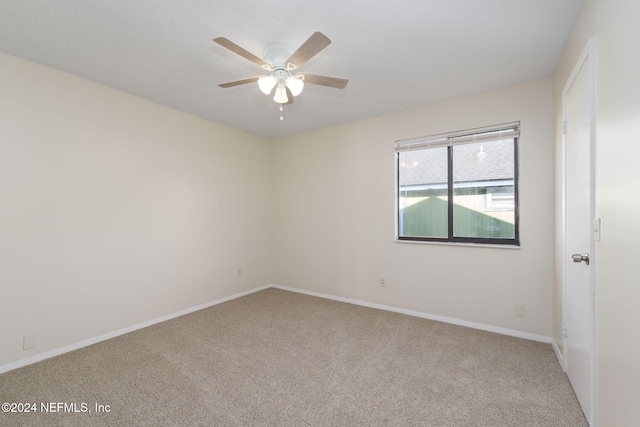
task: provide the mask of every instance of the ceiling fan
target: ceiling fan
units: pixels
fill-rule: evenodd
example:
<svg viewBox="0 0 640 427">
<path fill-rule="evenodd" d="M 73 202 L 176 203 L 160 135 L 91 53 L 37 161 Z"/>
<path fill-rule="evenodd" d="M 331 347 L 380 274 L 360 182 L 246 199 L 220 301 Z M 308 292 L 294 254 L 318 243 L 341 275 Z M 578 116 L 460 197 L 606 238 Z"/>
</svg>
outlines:
<svg viewBox="0 0 640 427">
<path fill-rule="evenodd" d="M 268 75 L 258 76 L 217 85 L 223 88 L 227 88 L 257 82 L 261 91 L 268 96 L 275 87 L 274 102 L 282 105 L 293 103 L 293 97 L 298 96 L 306 83 L 343 89 L 349 81 L 344 79 L 304 73 L 295 73 L 296 70 L 329 45 L 331 41 L 328 37 L 319 32 L 314 32 L 295 52 L 292 47 L 284 43 L 273 43 L 266 46 L 263 55 L 264 59 L 253 54 L 224 37 L 215 38 L 214 42 L 247 59 L 267 71 Z"/>
</svg>

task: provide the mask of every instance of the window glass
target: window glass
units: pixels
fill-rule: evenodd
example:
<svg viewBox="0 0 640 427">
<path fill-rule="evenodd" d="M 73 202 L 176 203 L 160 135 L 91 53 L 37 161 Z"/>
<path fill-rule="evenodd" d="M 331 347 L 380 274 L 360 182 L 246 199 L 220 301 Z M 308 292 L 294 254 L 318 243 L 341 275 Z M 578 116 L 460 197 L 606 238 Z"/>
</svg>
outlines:
<svg viewBox="0 0 640 427">
<path fill-rule="evenodd" d="M 454 227 L 453 234 L 458 237 L 507 238 L 513 239 L 515 235 L 514 188 L 514 139 L 504 140 L 465 144 L 454 146 L 452 155 L 453 163 L 453 219 Z"/>
<path fill-rule="evenodd" d="M 434 149 L 409 151 L 399 153 L 399 207 L 400 227 L 404 236 L 425 237 L 448 237 L 448 158 L 446 146 Z"/>
</svg>

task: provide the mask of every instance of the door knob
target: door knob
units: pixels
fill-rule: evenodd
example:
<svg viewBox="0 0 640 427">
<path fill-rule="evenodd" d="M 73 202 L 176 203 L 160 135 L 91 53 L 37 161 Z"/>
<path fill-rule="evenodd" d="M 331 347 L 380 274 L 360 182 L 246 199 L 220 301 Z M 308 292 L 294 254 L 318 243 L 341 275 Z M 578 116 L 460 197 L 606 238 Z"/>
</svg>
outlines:
<svg viewBox="0 0 640 427">
<path fill-rule="evenodd" d="M 584 262 L 588 265 L 589 265 L 589 254 L 588 252 L 583 255 L 579 254 L 573 254 L 572 257 L 573 262 L 577 263 Z"/>
</svg>

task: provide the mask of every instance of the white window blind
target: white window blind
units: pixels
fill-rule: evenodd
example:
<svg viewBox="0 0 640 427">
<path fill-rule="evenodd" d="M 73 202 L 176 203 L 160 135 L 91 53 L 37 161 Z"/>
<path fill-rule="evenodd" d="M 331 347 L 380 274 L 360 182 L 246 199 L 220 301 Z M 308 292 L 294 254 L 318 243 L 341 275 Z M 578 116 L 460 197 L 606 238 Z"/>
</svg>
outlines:
<svg viewBox="0 0 640 427">
<path fill-rule="evenodd" d="M 478 142 L 484 142 L 501 140 L 519 137 L 519 123 L 512 123 L 489 127 L 446 134 L 396 141 L 395 152 L 414 150 L 444 146 L 450 146 Z"/>
</svg>

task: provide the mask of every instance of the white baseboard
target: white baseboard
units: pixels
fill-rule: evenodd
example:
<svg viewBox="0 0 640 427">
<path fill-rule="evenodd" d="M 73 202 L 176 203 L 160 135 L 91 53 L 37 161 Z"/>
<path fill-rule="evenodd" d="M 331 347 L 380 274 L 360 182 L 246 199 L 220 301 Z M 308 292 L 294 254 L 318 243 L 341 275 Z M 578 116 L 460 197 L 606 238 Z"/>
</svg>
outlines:
<svg viewBox="0 0 640 427">
<path fill-rule="evenodd" d="M 549 344 L 554 340 L 550 337 L 514 330 L 488 325 L 452 318 L 389 306 L 326 294 L 272 284 L 271 287 L 279 289 L 333 300 L 372 308 L 404 314 L 411 316 L 447 323 L 500 334 Z"/>
<path fill-rule="evenodd" d="M 279 289 L 318 297 L 388 311 L 395 312 L 412 316 L 501 334 L 546 343 L 551 343 L 564 370 L 564 365 L 561 354 L 554 340 L 549 337 L 498 327 L 441 316 L 405 309 L 336 296 L 272 284 L 263 286 L 206 303 L 124 328 L 45 352 L 0 366 L 0 374 L 16 369 L 69 352 L 162 322 L 200 310 L 272 287 Z"/>
<path fill-rule="evenodd" d="M 562 353 L 555 339 L 554 340 L 553 338 L 551 343 L 557 358 L 564 372 L 566 372 L 566 368 L 564 358 Z"/>
<path fill-rule="evenodd" d="M 16 369 L 69 352 L 134 331 L 162 322 L 194 312 L 250 294 L 256 292 L 269 288 L 272 285 L 267 285 L 222 298 L 203 304 L 176 312 L 137 324 L 91 338 L 42 353 L 0 366 L 0 374 Z"/>
</svg>

